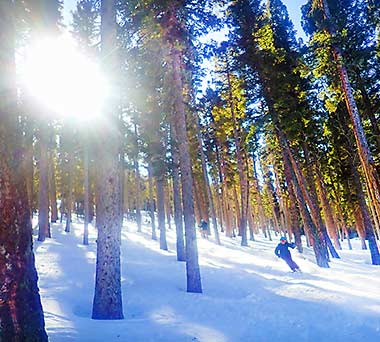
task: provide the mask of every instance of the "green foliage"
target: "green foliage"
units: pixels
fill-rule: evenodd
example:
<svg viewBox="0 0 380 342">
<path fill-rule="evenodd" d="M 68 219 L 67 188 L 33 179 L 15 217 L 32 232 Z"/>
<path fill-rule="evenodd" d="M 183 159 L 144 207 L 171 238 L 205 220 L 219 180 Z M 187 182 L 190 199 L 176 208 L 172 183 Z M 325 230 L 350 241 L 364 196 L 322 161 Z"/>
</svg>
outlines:
<svg viewBox="0 0 380 342">
<path fill-rule="evenodd" d="M 77 3 L 76 10 L 72 14 L 72 33 L 74 38 L 77 42 L 79 49 L 83 50 L 87 54 L 94 49 L 95 44 L 99 41 L 99 23 L 100 25 L 99 11 L 94 0 L 82 0 Z"/>
</svg>

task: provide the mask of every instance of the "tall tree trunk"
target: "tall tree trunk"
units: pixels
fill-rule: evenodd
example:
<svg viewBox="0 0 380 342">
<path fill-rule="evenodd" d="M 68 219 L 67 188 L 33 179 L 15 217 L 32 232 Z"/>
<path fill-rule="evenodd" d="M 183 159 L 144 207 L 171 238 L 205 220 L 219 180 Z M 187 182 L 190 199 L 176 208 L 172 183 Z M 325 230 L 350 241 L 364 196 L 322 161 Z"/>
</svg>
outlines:
<svg viewBox="0 0 380 342">
<path fill-rule="evenodd" d="M 359 67 L 355 67 L 355 74 L 357 78 L 358 83 L 358 87 L 361 93 L 365 110 L 365 115 L 369 120 L 371 124 L 371 128 L 373 132 L 373 138 L 375 139 L 377 146 L 377 150 L 379 150 L 380 148 L 380 130 L 376 117 L 376 109 L 373 105 L 365 85 L 364 81 L 361 76 Z"/>
<path fill-rule="evenodd" d="M 353 127 L 353 131 L 358 149 L 360 160 L 370 192 L 371 197 L 375 202 L 375 206 L 380 207 L 380 181 L 368 144 L 363 128 L 360 115 L 354 97 L 353 92 L 340 48 L 336 45 L 332 44 L 333 53 L 342 87 L 345 98 L 346 106 L 350 116 Z M 321 0 L 320 5 L 325 17 L 329 21 L 329 25 L 328 29 L 331 36 L 336 37 L 336 29 L 333 23 L 328 5 L 327 0 Z"/>
<path fill-rule="evenodd" d="M 166 237 L 165 213 L 164 184 L 164 178 L 162 175 L 158 175 L 156 179 L 157 204 L 158 220 L 158 225 L 160 233 L 160 249 L 164 250 L 168 250 L 167 242 Z"/>
<path fill-rule="evenodd" d="M 362 250 L 367 250 L 367 247 L 365 239 L 365 226 L 363 217 L 361 209 L 359 204 L 355 204 L 354 209 L 354 216 L 356 225 L 356 229 L 360 240 L 361 242 L 361 246 Z"/>
<path fill-rule="evenodd" d="M 314 166 L 311 160 L 309 148 L 305 141 L 304 141 L 302 145 L 306 163 L 306 170 L 305 168 L 306 177 L 300 176 L 306 181 L 302 181 L 301 185 L 304 184 L 304 188 L 308 191 L 305 195 L 312 217 L 318 229 L 322 234 L 328 249 L 330 252 L 333 258 L 340 258 L 332 243 L 327 231 L 326 227 L 322 219 L 322 218 L 319 206 L 317 192 L 314 179 L 314 175 L 313 170 Z M 303 139 L 306 140 L 306 137 Z"/>
<path fill-rule="evenodd" d="M 241 206 L 239 202 L 238 194 L 237 191 L 235 183 L 232 188 L 233 192 L 233 198 L 235 210 L 234 211 L 235 215 L 233 215 L 234 219 L 233 225 L 234 229 L 237 228 L 239 237 L 240 236 L 242 236 L 241 228 L 240 224 L 241 220 Z"/>
<path fill-rule="evenodd" d="M 128 219 L 130 220 L 132 219 L 131 214 L 133 205 L 132 204 L 133 200 L 132 199 L 132 195 L 133 191 L 131 191 L 132 188 L 130 178 L 131 180 L 131 173 L 127 168 L 126 173 L 126 190 L 124 193 L 125 198 L 124 199 L 124 203 L 127 214 Z"/>
<path fill-rule="evenodd" d="M 229 197 L 228 190 L 226 187 L 224 193 L 225 198 L 224 199 L 225 207 L 226 223 L 227 221 L 226 228 L 226 232 L 225 232 L 227 237 L 234 237 L 233 214 L 233 206 L 231 205 L 232 199 Z"/>
<path fill-rule="evenodd" d="M 171 192 L 170 187 L 170 183 L 168 180 L 164 185 L 164 200 L 165 208 L 166 220 L 168 227 L 169 230 L 171 230 L 171 207 L 170 194 Z"/>
<path fill-rule="evenodd" d="M 142 227 L 141 210 L 141 192 L 140 179 L 139 164 L 136 158 L 134 161 L 135 174 L 136 190 L 135 198 L 136 200 L 136 217 L 137 227 L 138 227 L 137 231 L 140 232 L 142 231 Z"/>
<path fill-rule="evenodd" d="M 278 200 L 275 194 L 275 191 L 267 165 L 264 164 L 266 163 L 261 163 L 263 169 L 264 177 L 268 194 L 270 204 L 272 211 L 272 216 L 273 218 L 275 231 L 280 232 L 280 211 L 279 207 Z"/>
<path fill-rule="evenodd" d="M 201 210 L 200 206 L 199 193 L 197 187 L 197 183 L 195 179 L 193 184 L 194 188 L 193 190 L 194 194 L 194 206 L 195 223 L 197 226 L 200 222 L 202 217 L 201 216 Z"/>
<path fill-rule="evenodd" d="M 31 115 L 28 115 L 25 120 L 25 127 L 24 148 L 24 156 L 23 161 L 26 180 L 27 194 L 29 207 L 31 211 L 31 217 L 33 216 L 34 202 L 33 197 L 34 199 L 34 164 L 33 157 L 34 153 L 33 148 L 33 133 L 32 120 Z M 28 102 L 29 106 L 31 105 L 29 100 Z"/>
<path fill-rule="evenodd" d="M 217 195 L 218 204 L 219 210 L 221 230 L 221 232 L 224 232 L 227 220 L 225 212 L 224 193 L 224 178 L 223 167 L 221 158 L 220 153 L 220 145 L 218 140 L 216 136 L 215 140 L 216 156 L 218 171 L 218 181 L 215 182 L 215 184 L 218 184 Z M 214 121 L 213 116 L 211 116 L 211 119 L 213 123 Z"/>
<path fill-rule="evenodd" d="M 73 201 L 73 182 L 74 160 L 74 151 L 71 140 L 68 142 L 67 161 L 67 190 L 65 203 L 66 207 L 66 221 L 65 232 L 70 232 L 71 230 L 72 215 Z"/>
<path fill-rule="evenodd" d="M 135 196 L 136 202 L 136 213 L 137 231 L 140 232 L 142 231 L 142 227 L 141 208 L 141 194 L 140 175 L 138 158 L 139 153 L 138 138 L 137 124 L 135 122 L 134 127 L 134 131 L 136 140 L 135 143 L 135 151 L 134 164 L 135 176 L 136 192 Z"/>
<path fill-rule="evenodd" d="M 217 221 L 218 221 L 221 228 L 220 229 L 221 232 L 224 232 L 224 227 L 225 223 L 224 218 L 223 207 L 222 200 L 220 192 L 221 187 L 221 183 L 220 185 L 216 179 L 215 182 L 216 186 L 215 193 L 216 205 L 217 211 L 216 209 L 217 215 Z"/>
<path fill-rule="evenodd" d="M 152 167 L 151 162 L 149 162 L 148 167 L 148 174 L 149 194 L 149 207 L 151 223 L 152 230 L 152 234 L 151 236 L 153 240 L 157 240 L 156 228 L 155 217 L 155 210 L 153 194 L 153 188 L 152 171 Z"/>
<path fill-rule="evenodd" d="M 175 135 L 171 124 L 171 132 L 172 142 L 171 144 L 173 163 L 172 167 L 173 171 L 173 191 L 174 213 L 174 217 L 176 228 L 176 241 L 177 261 L 184 261 L 186 260 L 184 240 L 183 215 L 181 200 L 180 182 L 179 167 L 179 155 L 176 143 L 174 137 Z"/>
<path fill-rule="evenodd" d="M 322 220 L 320 212 L 317 204 L 309 193 L 306 184 L 306 180 L 301 171 L 288 145 L 286 145 L 287 152 L 294 171 L 297 178 L 298 183 L 302 192 L 307 205 L 310 211 L 310 215 L 316 228 L 317 235 L 319 240 L 318 243 L 320 243 L 323 251 L 326 247 L 326 254 L 328 249 L 334 258 L 340 258 L 332 244 Z M 313 234 L 314 242 L 315 244 L 315 237 Z M 328 253 L 326 257 L 328 260 Z"/>
<path fill-rule="evenodd" d="M 90 190 L 89 183 L 89 151 L 88 140 L 86 136 L 84 143 L 84 222 L 83 243 L 84 245 L 88 245 L 88 234 L 89 214 L 89 194 Z"/>
<path fill-rule="evenodd" d="M 353 174 L 354 184 L 360 210 L 360 214 L 365 234 L 365 239 L 367 239 L 370 251 L 372 263 L 374 265 L 380 265 L 380 256 L 374 232 L 374 228 L 371 220 L 364 194 L 360 180 L 359 174 L 357 170 L 351 162 L 351 170 Z"/>
<path fill-rule="evenodd" d="M 1 324 L 0 333 L 0 341 L 14 342 L 23 341 L 36 341 L 43 342 L 48 341 L 44 325 L 44 318 L 39 293 L 32 242 L 32 229 L 26 184 L 26 179 L 22 163 L 22 138 L 17 127 L 17 100 L 15 80 L 16 76 L 15 59 L 14 3 L 10 1 L 0 1 L 0 8 L 0 124 L 0 239 L 1 243 L 0 264 L 0 320 Z"/>
<path fill-rule="evenodd" d="M 233 124 L 233 133 L 236 150 L 237 163 L 239 176 L 240 186 L 240 194 L 241 210 L 239 224 L 239 231 L 242 237 L 241 244 L 243 246 L 248 246 L 247 235 L 247 218 L 248 200 L 249 202 L 248 193 L 248 182 L 244 168 L 242 153 L 242 149 L 240 136 L 238 130 L 236 116 L 236 110 L 233 96 L 232 92 L 231 77 L 228 62 L 227 60 L 227 77 L 229 96 L 229 105 L 231 113 Z"/>
<path fill-rule="evenodd" d="M 275 181 L 276 187 L 275 192 L 276 198 L 278 198 L 279 220 L 279 224 L 284 236 L 288 233 L 289 233 L 289 241 L 291 238 L 292 231 L 289 227 L 289 215 L 287 211 L 286 203 L 282 189 L 284 187 L 280 184 L 280 180 L 279 176 L 280 174 L 278 169 L 275 164 L 274 166 L 275 174 Z"/>
<path fill-rule="evenodd" d="M 293 232 L 295 240 L 296 245 L 299 252 L 302 253 L 303 249 L 301 235 L 298 209 L 296 203 L 297 203 L 292 182 L 291 183 L 291 178 L 285 173 L 290 203 L 289 209 L 290 213 L 291 231 Z"/>
<path fill-rule="evenodd" d="M 379 250 L 376 241 L 373 224 L 372 224 L 369 213 L 368 208 L 360 179 L 360 175 L 352 157 L 349 161 L 350 170 L 352 174 L 353 178 L 353 184 L 355 191 L 358 206 L 355 212 L 355 218 L 357 221 L 358 227 L 358 231 L 362 237 L 362 248 L 366 247 L 364 239 L 368 239 L 372 262 L 373 265 L 380 265 L 380 259 Z M 353 150 L 352 146 L 348 144 L 347 147 L 349 151 L 350 155 L 354 156 L 357 153 Z M 345 129 L 348 130 L 348 126 L 346 124 Z M 371 184 L 367 183 L 367 184 L 370 189 Z M 372 197 L 370 191 L 370 198 Z"/>
<path fill-rule="evenodd" d="M 227 193 L 228 189 L 227 182 L 224 171 L 222 171 L 222 177 L 220 186 L 221 192 L 221 201 L 223 213 L 224 221 L 224 225 L 225 235 L 228 237 L 232 237 L 232 231 L 231 220 L 230 215 L 231 217 L 231 211 L 228 210 L 228 198 Z M 224 166 L 221 166 L 222 170 L 223 170 Z"/>
<path fill-rule="evenodd" d="M 257 168 L 256 161 L 254 157 L 252 157 L 253 169 L 253 181 L 256 194 L 256 200 L 258 208 L 259 222 L 260 227 L 266 238 L 266 223 L 264 209 L 262 200 L 261 189 L 258 180 Z"/>
<path fill-rule="evenodd" d="M 49 173 L 49 185 L 50 193 L 49 200 L 50 198 L 51 216 L 51 222 L 54 223 L 58 220 L 57 196 L 56 189 L 56 179 L 55 175 L 56 175 L 54 162 L 53 151 L 50 152 L 48 169 Z"/>
<path fill-rule="evenodd" d="M 96 220 L 96 225 L 98 229 L 95 291 L 92 315 L 93 319 L 123 319 L 120 261 L 120 243 L 121 237 L 120 216 L 120 180 L 119 163 L 118 100 L 113 93 L 108 96 L 108 103 L 103 110 L 107 110 L 103 118 L 108 121 L 101 124 L 102 130 L 98 136 L 99 150 L 97 168 L 98 174 Z M 108 73 L 111 82 L 112 77 L 117 71 L 116 46 L 117 42 L 116 33 L 116 0 L 101 0 L 101 44 L 104 66 Z"/>
<path fill-rule="evenodd" d="M 198 257 L 198 251 L 195 227 L 193 199 L 193 182 L 191 166 L 191 160 L 189 150 L 189 140 L 187 134 L 185 108 L 183 96 L 183 84 L 181 74 L 181 51 L 173 44 L 170 48 L 170 53 L 173 76 L 174 114 L 173 118 L 175 130 L 175 137 L 178 144 L 180 163 L 182 189 L 183 211 L 184 215 L 185 231 L 186 260 L 187 282 L 187 292 L 201 293 L 202 289 L 201 278 Z M 177 23 L 176 14 L 174 10 L 171 14 L 172 23 Z"/>
<path fill-rule="evenodd" d="M 95 178 L 93 174 L 94 172 L 92 169 L 92 164 L 89 160 L 89 209 L 88 216 L 89 214 L 88 221 L 90 223 L 94 220 L 95 212 L 95 198 L 94 189 L 95 185 L 94 178 Z"/>
<path fill-rule="evenodd" d="M 341 250 L 342 248 L 340 244 L 336 224 L 334 221 L 334 219 L 331 206 L 327 197 L 326 191 L 322 180 L 322 176 L 320 172 L 319 167 L 315 167 L 316 181 L 318 192 L 319 197 L 323 212 L 327 228 L 329 234 L 332 238 L 337 249 Z"/>
<path fill-rule="evenodd" d="M 372 220 L 374 223 L 374 230 L 376 236 L 377 234 L 377 240 L 380 240 L 380 234 L 379 217 L 373 204 L 373 201 L 370 201 L 370 203 L 368 203 L 371 214 L 373 219 Z M 367 192 L 369 192 L 368 185 L 367 187 Z"/>
<path fill-rule="evenodd" d="M 38 241 L 44 241 L 46 237 L 49 237 L 49 212 L 48 171 L 48 145 L 47 126 L 44 122 L 40 123 L 39 136 L 39 145 L 40 149 L 39 164 L 39 202 L 38 223 L 39 227 L 38 234 Z"/>
<path fill-rule="evenodd" d="M 342 235 L 344 234 L 346 237 L 349 250 L 352 250 L 352 245 L 351 243 L 349 234 L 346 223 L 343 217 L 342 211 L 339 203 L 336 204 L 337 208 L 337 212 L 338 210 L 337 216 L 338 216 L 336 221 L 339 222 L 340 225 L 342 230 Z"/>
<path fill-rule="evenodd" d="M 285 173 L 289 173 L 288 177 L 292 180 L 293 189 L 297 200 L 302 218 L 305 228 L 311 234 L 308 236 L 313 238 L 312 244 L 318 266 L 325 268 L 329 267 L 328 260 L 328 254 L 326 245 L 323 243 L 324 239 L 323 233 L 319 231 L 314 222 L 307 206 L 305 197 L 306 189 L 302 188 L 300 173 L 298 166 L 294 160 L 283 132 L 279 129 L 276 130 L 282 150 Z M 279 123 L 275 120 L 277 124 Z"/>
<path fill-rule="evenodd" d="M 120 213 L 120 220 L 121 230 L 123 227 L 124 222 L 125 204 L 125 162 L 126 164 L 125 158 L 125 154 L 124 147 L 122 139 L 124 138 L 124 134 L 120 134 L 120 138 L 119 147 L 120 153 L 119 169 L 120 177 L 120 209 L 119 207 Z M 120 122 L 120 129 L 122 130 L 122 124 Z M 121 120 L 119 117 L 119 123 Z"/>
<path fill-rule="evenodd" d="M 248 204 L 248 219 L 249 227 L 250 237 L 250 241 L 255 241 L 254 232 L 254 226 L 255 228 L 254 222 L 254 218 L 253 214 L 252 205 L 250 201 Z"/>
</svg>

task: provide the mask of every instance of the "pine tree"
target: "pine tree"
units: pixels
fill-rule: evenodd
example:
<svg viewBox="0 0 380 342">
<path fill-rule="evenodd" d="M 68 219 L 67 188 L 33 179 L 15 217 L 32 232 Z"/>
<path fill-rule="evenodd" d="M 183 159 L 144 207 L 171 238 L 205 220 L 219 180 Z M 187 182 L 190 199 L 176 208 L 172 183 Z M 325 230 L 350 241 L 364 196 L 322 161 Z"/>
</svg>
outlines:
<svg viewBox="0 0 380 342">
<path fill-rule="evenodd" d="M 236 29 L 236 43 L 242 53 L 240 58 L 242 65 L 251 69 L 259 82 L 262 90 L 262 95 L 268 107 L 268 112 L 282 148 L 285 167 L 292 182 L 305 226 L 309 227 L 315 241 L 313 245 L 318 265 L 322 267 L 328 267 L 328 258 L 326 242 L 327 235 L 315 200 L 310 195 L 306 180 L 294 156 L 294 152 L 290 149 L 288 140 L 298 138 L 290 128 L 289 119 L 298 124 L 304 122 L 301 116 L 307 114 L 307 104 L 304 85 L 297 70 L 297 53 L 295 42 L 294 33 L 285 8 L 280 1 L 268 1 L 266 12 L 262 13 L 259 3 L 250 4 L 248 1 L 242 0 L 233 2 L 231 9 L 231 18 Z M 253 21 L 248 19 L 253 17 L 260 18 Z"/>
<path fill-rule="evenodd" d="M 96 54 L 95 42 L 98 37 L 98 25 L 97 20 L 99 16 L 99 12 L 95 5 L 94 0 L 82 0 L 77 3 L 75 11 L 73 13 L 72 34 L 77 43 L 78 46 L 84 54 L 93 58 Z M 89 134 L 85 133 L 82 141 L 83 147 L 84 189 L 84 221 L 83 244 L 88 245 L 88 225 L 91 220 L 90 217 L 90 175 L 89 171 L 90 165 L 90 154 L 89 150 L 90 138 Z"/>
<path fill-rule="evenodd" d="M 320 39 L 324 36 L 327 43 L 326 49 L 333 58 L 336 69 L 336 75 L 339 78 L 341 90 L 345 100 L 347 110 L 351 119 L 352 126 L 361 163 L 369 191 L 370 198 L 378 209 L 380 202 L 380 181 L 363 127 L 362 121 L 351 84 L 342 49 L 338 43 L 340 37 L 337 30 L 337 26 L 339 22 L 336 12 L 331 12 L 330 7 L 337 11 L 343 8 L 340 4 L 331 3 L 326 0 L 321 1 L 310 1 L 303 8 L 305 18 L 308 25 L 304 25 L 309 29 L 309 32 L 314 34 L 314 39 Z M 373 228 L 366 227 L 370 233 L 369 240 L 372 258 L 372 263 L 376 265 L 380 265 L 380 259 L 377 245 L 374 240 Z M 348 9 L 353 7 L 348 5 L 344 8 Z M 338 17 L 342 16 L 341 10 Z"/>
<path fill-rule="evenodd" d="M 98 176 L 97 193 L 97 220 L 96 225 L 98 230 L 95 292 L 92 315 L 92 319 L 123 319 L 122 299 L 121 290 L 120 257 L 121 224 L 120 216 L 120 190 L 118 116 L 118 102 L 110 95 L 104 115 L 105 122 L 98 137 L 98 147 L 102 152 L 98 154 L 97 163 Z M 117 65 L 116 53 L 117 49 L 116 32 L 116 0 L 102 0 L 101 5 L 101 39 L 104 68 L 108 70 L 108 74 L 111 84 L 115 85 L 114 81 Z"/>
<path fill-rule="evenodd" d="M 15 22 L 16 10 L 14 2 L 0 2 L 0 134 L 0 285 L 0 320 L 1 324 L 0 335 L 0 340 L 12 342 L 21 341 L 39 342 L 48 340 L 44 326 L 44 318 L 37 283 L 37 273 L 35 265 L 32 242 L 32 229 L 25 177 L 22 164 L 23 152 L 21 144 L 22 139 L 17 121 L 19 114 L 17 106 L 15 55 Z"/>
</svg>

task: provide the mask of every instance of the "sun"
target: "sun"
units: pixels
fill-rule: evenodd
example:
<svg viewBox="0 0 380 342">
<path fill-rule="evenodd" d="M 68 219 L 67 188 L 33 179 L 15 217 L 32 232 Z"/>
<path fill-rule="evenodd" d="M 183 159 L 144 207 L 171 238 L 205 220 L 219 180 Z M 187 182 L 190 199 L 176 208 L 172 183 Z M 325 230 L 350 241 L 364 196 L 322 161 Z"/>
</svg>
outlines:
<svg viewBox="0 0 380 342">
<path fill-rule="evenodd" d="M 50 39 L 46 38 L 35 42 L 26 50 L 26 59 L 21 69 L 21 74 L 22 82 L 25 86 L 27 92 L 33 98 L 49 112 L 61 118 L 65 117 L 74 120 L 87 120 L 92 119 L 100 115 L 103 107 L 104 100 L 108 93 L 108 87 L 106 79 L 97 64 L 84 55 L 78 52 L 73 42 L 67 39 L 62 38 L 56 39 Z"/>
</svg>

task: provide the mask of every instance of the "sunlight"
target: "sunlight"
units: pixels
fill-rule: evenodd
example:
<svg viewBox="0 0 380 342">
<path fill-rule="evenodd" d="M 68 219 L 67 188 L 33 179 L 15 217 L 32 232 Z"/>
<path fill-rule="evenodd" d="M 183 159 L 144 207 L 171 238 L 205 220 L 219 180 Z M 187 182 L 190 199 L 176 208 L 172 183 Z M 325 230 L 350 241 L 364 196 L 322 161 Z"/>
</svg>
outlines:
<svg viewBox="0 0 380 342">
<path fill-rule="evenodd" d="M 108 92 L 107 82 L 101 72 L 99 66 L 88 58 L 76 51 L 74 43 L 67 39 L 61 38 L 56 40 L 48 39 L 40 40 L 31 45 L 26 54 L 26 61 L 21 70 L 22 80 L 29 94 L 51 111 L 59 116 L 82 121 L 99 116 L 101 111 L 104 100 Z"/>
</svg>

